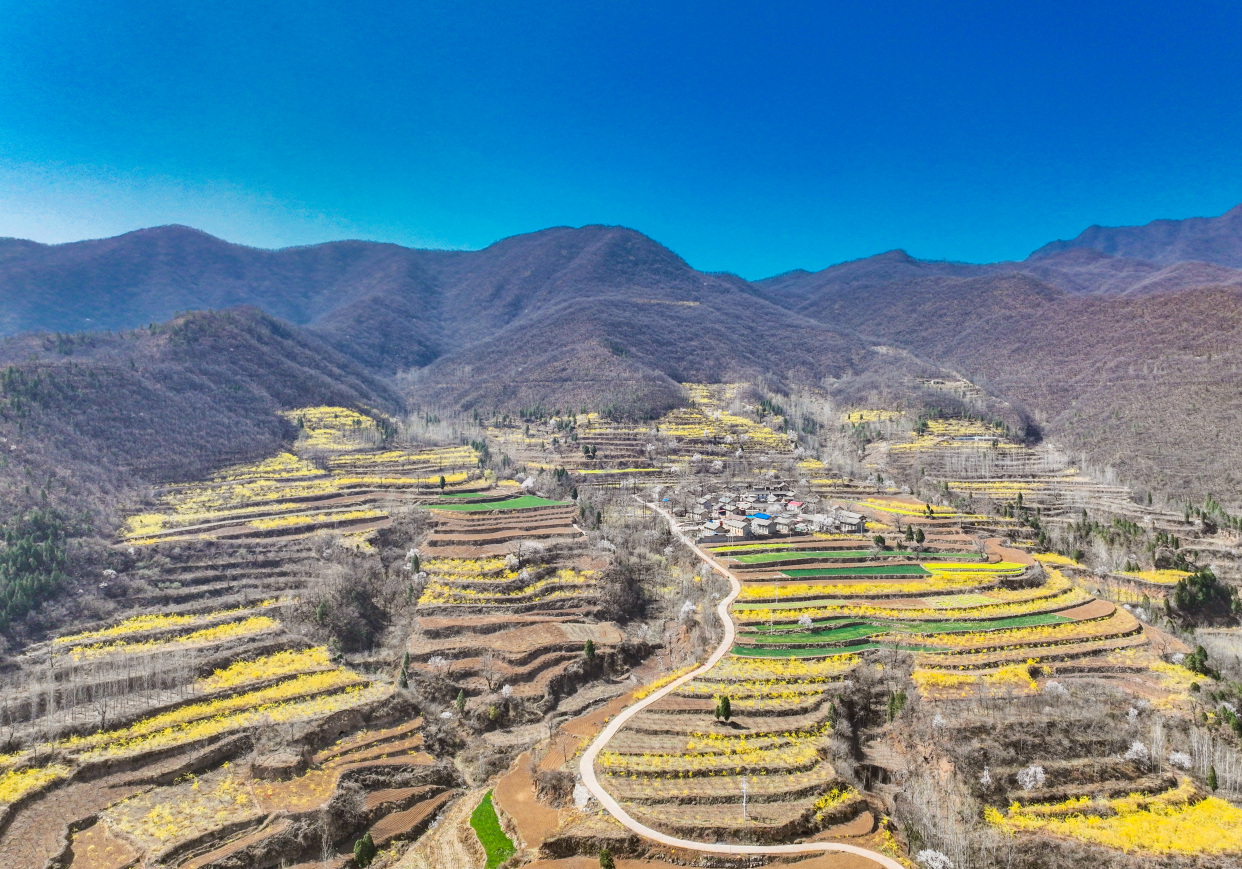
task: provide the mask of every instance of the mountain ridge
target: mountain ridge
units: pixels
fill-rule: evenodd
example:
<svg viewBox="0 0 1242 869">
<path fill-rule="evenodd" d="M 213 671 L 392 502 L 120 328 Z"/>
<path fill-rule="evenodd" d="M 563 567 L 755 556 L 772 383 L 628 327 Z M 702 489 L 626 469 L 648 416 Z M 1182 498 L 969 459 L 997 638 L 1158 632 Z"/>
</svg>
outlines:
<svg viewBox="0 0 1242 869">
<path fill-rule="evenodd" d="M 153 228 L 106 240 L 47 247 L 12 239 L 0 244 L 0 329 L 41 328 L 61 337 L 11 337 L 0 343 L 0 358 L 20 359 L 12 348 L 50 342 L 74 354 L 75 317 L 102 328 L 130 328 L 170 320 L 179 310 L 254 305 L 282 329 L 397 390 L 406 406 L 488 412 L 526 407 L 587 407 L 631 417 L 649 417 L 685 402 L 682 382 L 751 381 L 773 392 L 810 388 L 824 390 L 841 402 L 910 401 L 920 394 L 919 380 L 958 370 L 1022 415 L 1029 410 L 1050 423 L 1049 431 L 1148 481 L 1192 491 L 1210 491 L 1208 456 L 1220 448 L 1208 437 L 1178 429 L 1190 391 L 1214 411 L 1242 413 L 1227 379 L 1213 379 L 1202 358 L 1233 360 L 1242 342 L 1210 321 L 1239 305 L 1242 271 L 1203 261 L 1164 262 L 1120 256 L 1079 244 L 1048 250 L 1025 261 L 978 264 L 920 260 L 900 249 L 811 272 L 797 269 L 760 281 L 696 270 L 674 251 L 626 226 L 556 227 L 503 239 L 479 251 L 428 251 L 360 240 L 271 250 L 243 247 L 182 226 Z M 1150 388 L 1149 414 L 1164 421 L 1158 432 L 1134 421 L 1130 439 L 1114 437 L 1107 420 L 1131 415 L 1142 389 L 1101 389 L 1091 377 L 1100 371 Z M 1164 480 L 1152 463 L 1126 461 L 1139 430 L 1170 454 L 1196 454 L 1189 471 Z M 1226 478 L 1242 480 L 1242 457 L 1229 457 L 1222 468 Z M 1184 360 L 1170 372 L 1159 361 L 1170 358 Z M 906 354 L 884 354 L 876 347 L 896 347 Z M 1117 359 L 1133 361 L 1123 378 Z"/>
</svg>

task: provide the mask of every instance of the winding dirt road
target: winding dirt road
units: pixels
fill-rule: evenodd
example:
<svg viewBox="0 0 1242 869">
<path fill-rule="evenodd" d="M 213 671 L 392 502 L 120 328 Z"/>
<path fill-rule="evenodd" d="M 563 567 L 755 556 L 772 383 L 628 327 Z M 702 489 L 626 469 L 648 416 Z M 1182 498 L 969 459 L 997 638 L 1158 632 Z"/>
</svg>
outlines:
<svg viewBox="0 0 1242 869">
<path fill-rule="evenodd" d="M 728 609 L 742 589 L 739 580 L 679 530 L 673 517 L 657 504 L 644 504 L 666 518 L 675 534 L 709 566 L 726 577 L 731 584 L 731 592 L 718 604 L 717 611 L 724 628 L 724 635 L 720 644 L 705 663 L 623 710 L 605 727 L 583 754 L 580 763 L 580 772 L 583 783 L 604 808 L 626 827 L 637 834 L 665 845 L 706 853 L 741 855 L 782 855 L 800 853 L 844 852 L 864 857 L 888 869 L 905 869 L 901 863 L 881 853 L 849 844 L 824 842 L 777 845 L 751 845 L 698 842 L 667 835 L 644 825 L 627 813 L 621 806 L 600 784 L 595 773 L 596 757 L 605 746 L 634 715 L 676 690 L 684 684 L 708 671 L 728 653 L 735 639 L 735 628 Z"/>
</svg>

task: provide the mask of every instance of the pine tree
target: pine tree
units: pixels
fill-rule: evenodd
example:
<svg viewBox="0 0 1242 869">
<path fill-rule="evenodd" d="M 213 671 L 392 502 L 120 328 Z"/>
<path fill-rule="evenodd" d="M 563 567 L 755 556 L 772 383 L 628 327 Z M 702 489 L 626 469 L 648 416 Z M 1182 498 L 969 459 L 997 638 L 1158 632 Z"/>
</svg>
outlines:
<svg viewBox="0 0 1242 869">
<path fill-rule="evenodd" d="M 1208 787 L 1214 792 L 1218 789 L 1218 783 L 1219 785 L 1217 774 L 1214 765 L 1209 768 L 1207 780 Z"/>
<path fill-rule="evenodd" d="M 717 698 L 717 703 L 715 711 L 715 718 L 727 722 L 731 719 L 731 703 L 728 695 L 722 695 Z"/>
<path fill-rule="evenodd" d="M 371 834 L 368 832 L 361 838 L 355 842 L 354 849 L 354 859 L 359 867 L 367 867 L 374 859 L 377 853 L 377 849 L 373 841 Z"/>
<path fill-rule="evenodd" d="M 464 711 L 466 700 L 464 693 L 464 689 L 460 689 L 455 702 L 455 706 L 459 714 Z"/>
<path fill-rule="evenodd" d="M 595 657 L 595 647 L 592 639 L 587 639 L 584 648 L 584 656 L 587 661 L 593 661 Z"/>
<path fill-rule="evenodd" d="M 922 528 L 918 528 L 915 533 L 915 541 L 920 544 L 924 543 L 926 536 Z"/>
<path fill-rule="evenodd" d="M 409 687 L 408 677 L 409 671 L 410 656 L 408 650 L 404 653 L 398 679 L 398 686 L 404 689 Z"/>
<path fill-rule="evenodd" d="M 600 869 L 615 869 L 615 863 L 610 851 L 608 848 L 604 848 L 600 851 L 599 858 L 599 863 Z"/>
</svg>

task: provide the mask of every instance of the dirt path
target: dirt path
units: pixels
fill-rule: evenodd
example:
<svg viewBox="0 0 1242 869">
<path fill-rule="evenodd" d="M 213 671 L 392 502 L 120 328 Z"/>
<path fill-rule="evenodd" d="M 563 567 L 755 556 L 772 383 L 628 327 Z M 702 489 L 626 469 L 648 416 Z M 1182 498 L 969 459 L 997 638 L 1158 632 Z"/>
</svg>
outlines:
<svg viewBox="0 0 1242 869">
<path fill-rule="evenodd" d="M 768 855 L 833 852 L 841 852 L 865 858 L 888 869 L 904 869 L 901 863 L 880 853 L 856 846 L 839 843 L 803 843 L 765 846 L 698 842 L 670 836 L 645 826 L 630 816 L 600 784 L 595 773 L 595 761 L 601 750 L 633 716 L 714 667 L 731 649 L 737 632 L 728 609 L 741 591 L 741 584 L 736 577 L 681 532 L 672 516 L 655 504 L 645 504 L 665 518 L 674 534 L 695 552 L 704 562 L 729 580 L 732 590 L 718 605 L 718 614 L 724 627 L 724 635 L 720 644 L 703 665 L 654 692 L 617 715 L 584 752 L 580 764 L 580 772 L 583 783 L 606 810 L 631 831 L 665 845 L 706 853 L 746 855 Z"/>
</svg>

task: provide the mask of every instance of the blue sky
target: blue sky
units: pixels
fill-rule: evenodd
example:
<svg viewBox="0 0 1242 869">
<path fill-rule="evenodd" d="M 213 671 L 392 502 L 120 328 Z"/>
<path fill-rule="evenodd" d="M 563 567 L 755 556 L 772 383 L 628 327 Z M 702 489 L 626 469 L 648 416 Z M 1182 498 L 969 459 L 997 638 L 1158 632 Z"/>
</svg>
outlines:
<svg viewBox="0 0 1242 869">
<path fill-rule="evenodd" d="M 355 236 L 421 246 L 478 248 L 505 236 L 555 225 L 624 224 L 651 235 L 699 267 L 755 278 L 797 267 L 815 268 L 900 247 L 919 257 L 983 261 L 1022 257 L 1049 239 L 1071 237 L 1092 223 L 1115 225 L 1224 212 L 1242 199 L 1242 3 L 921 3 L 539 2 L 206 2 L 20 3 L 0 0 L 0 234 L 55 241 L 112 235 L 145 225 L 184 222 L 233 241 L 271 247 Z"/>
</svg>

